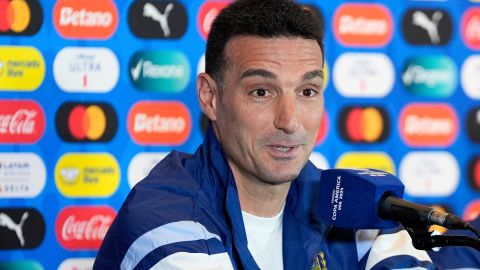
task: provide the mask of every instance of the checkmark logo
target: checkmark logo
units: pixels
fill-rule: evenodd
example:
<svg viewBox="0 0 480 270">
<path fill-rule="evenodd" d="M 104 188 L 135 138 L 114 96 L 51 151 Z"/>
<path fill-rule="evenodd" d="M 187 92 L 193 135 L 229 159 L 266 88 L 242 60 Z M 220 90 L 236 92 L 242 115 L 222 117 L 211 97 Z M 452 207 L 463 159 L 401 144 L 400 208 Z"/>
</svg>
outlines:
<svg viewBox="0 0 480 270">
<path fill-rule="evenodd" d="M 143 62 L 143 59 L 139 59 L 141 60 L 136 64 L 136 66 L 131 68 L 131 74 L 134 81 L 137 81 L 139 78 Z"/>
</svg>

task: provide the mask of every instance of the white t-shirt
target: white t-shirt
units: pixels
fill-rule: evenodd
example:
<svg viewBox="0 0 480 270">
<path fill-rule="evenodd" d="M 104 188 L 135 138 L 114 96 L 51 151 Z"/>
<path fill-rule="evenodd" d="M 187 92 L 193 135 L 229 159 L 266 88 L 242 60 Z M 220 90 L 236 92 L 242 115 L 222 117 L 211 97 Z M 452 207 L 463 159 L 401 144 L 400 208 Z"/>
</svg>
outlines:
<svg viewBox="0 0 480 270">
<path fill-rule="evenodd" d="M 283 270 L 282 236 L 283 226 L 283 207 L 281 211 L 278 215 L 271 218 L 258 217 L 242 211 L 242 214 L 246 232 L 248 244 L 248 248 L 260 269 L 265 270 L 273 269 L 278 270 Z"/>
</svg>

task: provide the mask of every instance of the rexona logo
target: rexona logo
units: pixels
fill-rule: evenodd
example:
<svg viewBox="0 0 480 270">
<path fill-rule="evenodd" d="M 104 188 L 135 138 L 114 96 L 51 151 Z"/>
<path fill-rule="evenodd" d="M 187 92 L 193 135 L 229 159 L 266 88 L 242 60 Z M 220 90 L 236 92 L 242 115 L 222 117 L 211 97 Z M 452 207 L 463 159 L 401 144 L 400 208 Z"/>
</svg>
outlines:
<svg viewBox="0 0 480 270">
<path fill-rule="evenodd" d="M 389 134 L 390 130 L 390 122 L 387 113 L 383 108 L 375 106 L 364 106 L 360 107 L 356 106 L 350 106 L 342 109 L 339 116 L 337 127 L 338 125 L 340 135 L 347 141 L 355 143 L 372 143 L 381 142 L 385 140 Z"/>
<path fill-rule="evenodd" d="M 480 217 L 480 200 L 472 200 L 467 206 L 464 211 L 463 218 L 463 219 L 467 221 L 471 221 L 475 220 L 479 215 Z"/>
<path fill-rule="evenodd" d="M 38 155 L 34 153 L 0 153 L 0 198 L 31 198 L 35 197 L 41 193 L 46 183 L 46 168 L 44 163 Z"/>
<path fill-rule="evenodd" d="M 100 246 L 110 226 L 114 219 L 116 214 L 115 210 L 108 206 L 77 206 L 75 207 L 67 207 L 61 210 L 55 222 L 55 229 L 57 240 L 62 247 L 69 250 L 97 250 Z"/>
<path fill-rule="evenodd" d="M 335 168 L 347 168 L 360 169 L 371 168 L 380 170 L 388 172 L 395 175 L 395 166 L 393 161 L 390 156 L 386 153 L 382 152 L 346 152 L 339 157 L 336 163 Z"/>
<path fill-rule="evenodd" d="M 402 20 L 403 32 L 404 37 L 410 44 L 421 45 L 445 45 L 450 41 L 452 34 L 452 21 L 450 15 L 445 10 L 437 9 L 409 9 L 405 14 Z"/>
<path fill-rule="evenodd" d="M 150 0 L 140 0 L 132 3 L 129 9 L 128 16 L 129 25 L 132 32 L 137 36 L 141 38 L 153 38 L 174 39 L 178 39 L 182 37 L 186 31 L 188 20 L 187 13 L 184 6 L 180 2 L 176 1 Z"/>
<path fill-rule="evenodd" d="M 120 169 L 116 160 L 111 154 L 105 153 L 68 153 L 59 158 L 55 168 L 55 182 L 58 189 L 64 196 L 73 198 L 86 197 L 107 197 L 112 195 L 118 187 L 120 180 Z"/>
<path fill-rule="evenodd" d="M 0 250 L 21 249 L 32 249 L 38 247 L 42 242 L 45 236 L 45 222 L 42 216 L 36 209 L 30 208 L 0 208 L 0 240 Z"/>
<path fill-rule="evenodd" d="M 479 191 L 480 191 L 480 155 L 479 155 L 472 157 L 469 162 L 468 169 L 468 178 L 470 183 L 474 190 Z"/>
<path fill-rule="evenodd" d="M 401 137 L 406 144 L 413 147 L 445 147 L 451 145 L 457 137 L 458 131 L 458 118 L 456 113 L 450 105 L 440 103 L 436 104 L 416 103 L 405 106 L 400 116 L 399 127 Z"/>
<path fill-rule="evenodd" d="M 464 14 L 462 18 L 461 25 L 461 32 L 463 40 L 468 47 L 472 49 L 480 49 L 480 7 L 474 7 L 467 10 Z"/>
<path fill-rule="evenodd" d="M 105 93 L 111 91 L 118 81 L 120 69 L 118 60 L 114 53 L 109 49 L 105 48 L 96 48 L 66 47 L 59 52 L 56 56 L 53 64 L 54 78 L 58 86 L 65 92 L 78 92 Z"/>
<path fill-rule="evenodd" d="M 467 118 L 467 131 L 469 138 L 475 142 L 480 143 L 480 107 L 475 107 L 469 111 Z"/>
<path fill-rule="evenodd" d="M 340 94 L 345 97 L 358 97 L 379 98 L 384 97 L 389 94 L 393 87 L 395 76 L 394 68 L 392 62 L 386 55 L 379 53 L 344 53 L 336 61 L 333 68 L 333 80 L 335 87 Z"/>
<path fill-rule="evenodd" d="M 207 39 L 208 34 L 210 31 L 211 25 L 216 17 L 224 7 L 228 5 L 230 1 L 212 1 L 203 3 L 199 10 L 197 18 L 197 25 L 200 35 L 205 39 Z"/>
<path fill-rule="evenodd" d="M 23 260 L 21 261 L 6 261 L 0 262 L 0 269 L 19 270 L 44 270 L 40 263 L 37 262 L 32 260 Z"/>
<path fill-rule="evenodd" d="M 130 60 L 129 69 L 130 78 L 135 87 L 141 90 L 152 92 L 174 93 L 183 91 L 186 87 L 189 81 L 190 75 L 190 66 L 187 57 L 181 51 L 141 51 L 134 54 Z"/>
<path fill-rule="evenodd" d="M 348 46 L 371 47 L 383 47 L 390 41 L 393 31 L 393 25 L 392 16 L 387 8 L 380 4 L 344 4 L 338 8 L 334 15 L 334 33 L 337 40 L 343 45 Z"/>
<path fill-rule="evenodd" d="M 43 110 L 37 102 L 30 100 L 24 100 L 20 101 L 12 100 L 0 100 L 0 144 L 32 144 L 40 140 L 45 130 L 45 126 L 46 118 Z"/>
<path fill-rule="evenodd" d="M 478 79 L 478 75 L 480 72 L 480 55 L 470 55 L 464 62 L 461 69 L 461 84 L 464 91 L 466 95 L 473 99 L 480 99 L 480 80 Z"/>
<path fill-rule="evenodd" d="M 27 46 L 13 46 L 9 47 L 5 46 L 0 46 L 0 91 L 34 91 L 40 86 L 43 81 L 45 74 L 45 62 L 43 56 L 36 48 Z"/>
<path fill-rule="evenodd" d="M 183 103 L 177 102 L 160 102 L 140 101 L 133 105 L 128 115 L 128 130 L 133 140 L 137 143 L 143 145 L 179 145 L 185 142 L 189 137 L 191 130 L 192 122 L 189 110 Z"/>
<path fill-rule="evenodd" d="M 147 176 L 155 165 L 156 165 L 168 155 L 168 152 L 143 152 L 135 155 L 130 162 L 128 169 L 128 181 L 130 188 L 133 188 L 136 184 Z"/>
<path fill-rule="evenodd" d="M 432 197 L 449 196 L 454 193 L 458 186 L 460 179 L 460 169 L 457 161 L 453 155 L 448 152 L 442 151 L 423 151 L 421 152 L 411 152 L 406 155 L 400 163 L 399 176 L 405 186 L 405 190 L 410 196 L 425 197 Z"/>
<path fill-rule="evenodd" d="M 457 83 L 457 69 L 455 64 L 452 59 L 446 56 L 421 56 L 409 59 L 404 67 L 402 74 L 402 82 L 406 89 L 411 93 L 419 96 L 430 97 L 438 97 L 442 98 L 451 96 L 455 90 Z"/>
<path fill-rule="evenodd" d="M 58 270 L 92 270 L 95 258 L 70 258 L 63 261 L 58 268 Z"/>
<path fill-rule="evenodd" d="M 0 35 L 23 35 L 30 36 L 36 34 L 39 30 L 43 21 L 43 15 L 41 6 L 37 0 L 31 0 L 27 1 L 23 0 L 2 0 L 0 3 Z"/>
<path fill-rule="evenodd" d="M 68 102 L 61 105 L 56 114 L 56 129 L 60 137 L 64 140 L 70 142 L 109 142 L 115 135 L 117 130 L 118 124 L 117 116 L 112 106 L 106 103 L 84 103 Z"/>
<path fill-rule="evenodd" d="M 54 6 L 53 15 L 53 22 L 57 31 L 62 37 L 72 39 L 98 39 L 102 40 L 110 38 L 114 33 L 118 25 L 118 12 L 116 7 L 114 1 L 110 0 L 85 1 L 67 0 L 58 0 Z"/>
</svg>

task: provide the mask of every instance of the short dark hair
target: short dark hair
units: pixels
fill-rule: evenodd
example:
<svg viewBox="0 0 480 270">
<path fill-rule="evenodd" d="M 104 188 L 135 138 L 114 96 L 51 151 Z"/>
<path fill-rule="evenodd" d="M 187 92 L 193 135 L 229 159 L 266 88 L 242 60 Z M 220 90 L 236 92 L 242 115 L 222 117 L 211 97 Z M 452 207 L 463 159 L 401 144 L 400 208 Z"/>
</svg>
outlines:
<svg viewBox="0 0 480 270">
<path fill-rule="evenodd" d="M 309 8 L 303 7 L 294 0 L 237 0 L 222 10 L 212 24 L 207 41 L 206 50 L 206 73 L 213 77 L 219 84 L 223 83 L 224 72 L 228 63 L 225 54 L 225 48 L 229 40 L 237 36 L 255 36 L 267 38 L 278 37 L 298 37 L 315 40 L 317 41 L 323 54 L 323 33 L 322 24 L 318 15 L 313 12 Z"/>
</svg>

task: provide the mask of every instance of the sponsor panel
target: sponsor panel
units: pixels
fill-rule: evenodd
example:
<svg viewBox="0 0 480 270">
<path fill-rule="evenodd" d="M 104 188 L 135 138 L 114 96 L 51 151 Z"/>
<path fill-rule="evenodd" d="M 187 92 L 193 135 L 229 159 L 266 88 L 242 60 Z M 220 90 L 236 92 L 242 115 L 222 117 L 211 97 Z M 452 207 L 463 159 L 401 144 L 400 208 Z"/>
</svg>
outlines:
<svg viewBox="0 0 480 270">
<path fill-rule="evenodd" d="M 313 151 L 310 156 L 309 159 L 317 168 L 324 169 L 329 169 L 330 167 L 328 161 L 321 153 L 314 151 Z"/>
<path fill-rule="evenodd" d="M 174 101 L 163 101 L 159 102 L 151 101 L 139 101 L 133 105 L 128 115 L 128 130 L 131 137 L 137 144 L 146 145 L 179 145 L 185 142 L 188 138 L 190 134 L 192 126 L 192 122 L 190 113 L 188 109 L 183 103 Z"/>
<path fill-rule="evenodd" d="M 452 95 L 456 88 L 457 82 L 457 69 L 455 64 L 450 57 L 442 55 L 436 55 L 434 56 L 420 56 L 409 59 L 405 65 L 401 76 L 404 87 L 411 93 L 415 95 L 426 97 L 444 98 Z"/>
<path fill-rule="evenodd" d="M 346 152 L 339 157 L 336 163 L 335 168 L 349 168 L 358 169 L 371 168 L 385 171 L 395 175 L 395 166 L 393 161 L 391 157 L 387 153 L 383 152 Z"/>
<path fill-rule="evenodd" d="M 333 82 L 337 90 L 342 96 L 346 97 L 361 98 L 359 97 L 378 98 L 384 97 L 390 93 L 393 88 L 395 73 L 393 65 L 391 61 L 385 54 L 377 53 L 343 53 L 336 61 L 333 68 Z"/>
<path fill-rule="evenodd" d="M 474 107 L 468 112 L 466 124 L 467 124 L 467 133 L 470 139 L 475 142 L 480 143 L 480 107 Z"/>
<path fill-rule="evenodd" d="M 405 106 L 402 111 L 400 116 L 399 127 L 401 138 L 406 144 L 412 147 L 446 147 L 452 144 L 457 137 L 459 128 L 457 115 L 453 108 L 449 104 L 443 103 L 430 104 L 428 103 L 412 103 Z"/>
<path fill-rule="evenodd" d="M 419 45 L 434 45 L 432 46 L 446 45 L 451 40 L 452 32 L 452 21 L 451 17 L 446 10 L 440 9 L 426 9 L 412 8 L 407 10 L 402 19 L 402 31 L 405 38 L 410 44 Z"/>
<path fill-rule="evenodd" d="M 333 22 L 334 34 L 338 42 L 345 46 L 370 47 L 383 47 L 391 40 L 393 32 L 393 22 L 391 12 L 383 5 L 380 4 L 348 3 L 340 6 L 336 11 L 334 15 Z"/>
<path fill-rule="evenodd" d="M 23 260 L 19 261 L 0 261 L 0 270 L 44 270 L 44 269 L 40 263 L 36 261 L 30 260 Z"/>
<path fill-rule="evenodd" d="M 451 153 L 444 151 L 415 151 L 407 154 L 400 163 L 399 176 L 405 186 L 405 192 L 414 197 L 446 197 L 452 195 L 456 190 L 460 181 L 460 169 L 457 161 Z"/>
<path fill-rule="evenodd" d="M 461 29 L 460 29 L 463 40 L 468 48 L 477 50 L 480 49 L 480 7 L 472 7 L 466 11 L 463 15 L 461 22 Z"/>
<path fill-rule="evenodd" d="M 118 121 L 116 113 L 112 106 L 104 102 L 94 103 L 88 103 L 66 102 L 61 105 L 57 111 L 55 120 L 57 133 L 64 141 L 71 142 L 108 142 L 115 136 L 118 125 Z"/>
<path fill-rule="evenodd" d="M 91 39 L 104 40 L 110 38 L 116 30 L 118 25 L 118 12 L 114 1 L 110 0 L 85 1 L 65 0 L 57 0 L 54 7 L 53 14 L 53 25 L 61 37 L 68 39 Z"/>
<path fill-rule="evenodd" d="M 118 60 L 114 53 L 109 48 L 99 48 L 65 47 L 56 56 L 53 64 L 54 78 L 56 83 L 63 91 L 68 92 L 106 93 L 112 90 L 118 81 L 120 69 Z"/>
<path fill-rule="evenodd" d="M 330 124 L 328 114 L 326 110 L 325 110 L 322 116 L 320 127 L 317 136 L 316 141 L 316 145 L 319 145 L 323 143 L 328 133 Z"/>
<path fill-rule="evenodd" d="M 95 258 L 70 258 L 65 260 L 59 265 L 58 270 L 92 270 Z"/>
<path fill-rule="evenodd" d="M 230 1 L 206 1 L 200 6 L 199 11 L 197 18 L 197 24 L 198 30 L 201 36 L 206 40 L 211 27 L 213 21 L 223 8 L 227 6 Z"/>
<path fill-rule="evenodd" d="M 35 143 L 40 140 L 45 130 L 46 118 L 43 110 L 37 102 L 32 100 L 23 100 L 19 101 L 15 100 L 0 100 L 0 144 L 30 144 Z"/>
<path fill-rule="evenodd" d="M 390 132 L 390 121 L 386 111 L 382 108 L 377 106 L 349 106 L 342 109 L 339 115 L 337 127 L 342 138 L 348 142 L 357 143 L 375 143 L 385 141 Z"/>
<path fill-rule="evenodd" d="M 477 156 L 472 157 L 469 162 L 468 165 L 468 179 L 471 186 L 474 190 L 479 191 L 480 191 L 480 155 L 475 155 Z"/>
<path fill-rule="evenodd" d="M 462 66 L 461 71 L 461 85 L 466 95 L 472 99 L 476 99 L 476 100 L 480 99 L 480 80 L 478 80 L 478 74 L 480 74 L 480 55 L 471 55 L 465 60 Z"/>
<path fill-rule="evenodd" d="M 130 78 L 134 86 L 139 90 L 151 92 L 174 93 L 184 91 L 190 79 L 190 64 L 185 54 L 180 51 L 175 51 L 141 51 L 134 54 L 130 60 L 129 69 Z"/>
<path fill-rule="evenodd" d="M 463 215 L 463 219 L 467 221 L 471 221 L 477 218 L 480 214 L 480 200 L 477 199 L 470 202 L 465 208 Z"/>
<path fill-rule="evenodd" d="M 45 61 L 40 51 L 33 47 L 27 46 L 0 46 L 0 91 L 35 91 L 40 86 L 44 79 L 45 73 Z"/>
<path fill-rule="evenodd" d="M 45 236 L 45 221 L 41 214 L 35 208 L 0 208 L 0 240 L 0 250 L 25 249 L 33 249 L 39 246 L 42 242 Z"/>
<path fill-rule="evenodd" d="M 155 166 L 169 154 L 168 152 L 143 152 L 135 155 L 130 162 L 128 169 L 128 178 L 129 188 L 133 188 L 136 184 L 147 176 L 153 168 Z"/>
<path fill-rule="evenodd" d="M 63 209 L 61 211 L 57 217 L 55 224 L 55 233 L 59 244 L 64 248 L 70 250 L 97 250 L 100 246 L 108 230 L 116 215 L 116 213 L 114 209 L 108 206 L 71 206 Z"/>
<path fill-rule="evenodd" d="M 32 198 L 38 196 L 44 188 L 46 181 L 46 168 L 42 159 L 36 153 L 0 153 L 0 198 Z"/>
<path fill-rule="evenodd" d="M 30 0 L 26 1 L 22 0 L 4 0 L 0 2 L 0 35 L 17 35 L 32 36 L 38 32 L 43 22 L 43 12 L 41 6 L 37 0 Z"/>
<path fill-rule="evenodd" d="M 116 160 L 111 154 L 105 153 L 67 153 L 60 157 L 55 168 L 55 182 L 59 191 L 63 196 L 70 197 L 106 197 L 110 196 L 117 190 L 120 180 L 120 169 Z"/>
<path fill-rule="evenodd" d="M 182 37 L 186 31 L 188 23 L 187 13 L 184 6 L 180 2 L 176 1 L 152 0 L 139 0 L 132 3 L 128 12 L 128 20 L 130 29 L 137 37 L 153 39 L 159 38 L 166 39 L 178 39 Z"/>
</svg>

